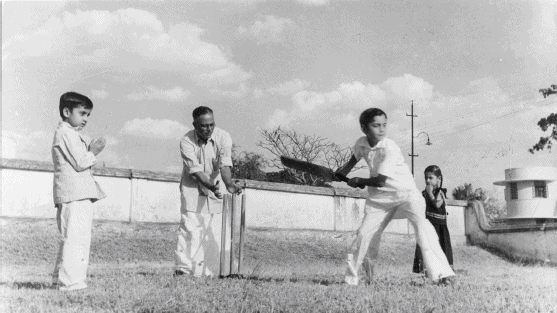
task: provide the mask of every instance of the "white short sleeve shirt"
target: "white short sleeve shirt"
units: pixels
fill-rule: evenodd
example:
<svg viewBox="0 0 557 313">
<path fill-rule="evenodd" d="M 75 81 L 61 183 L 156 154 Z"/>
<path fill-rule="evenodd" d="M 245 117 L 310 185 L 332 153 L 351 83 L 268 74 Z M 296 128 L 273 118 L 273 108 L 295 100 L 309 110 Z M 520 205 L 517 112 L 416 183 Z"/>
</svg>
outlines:
<svg viewBox="0 0 557 313">
<path fill-rule="evenodd" d="M 399 147 L 393 140 L 386 138 L 378 142 L 376 146 L 372 147 L 368 143 L 367 139 L 364 135 L 356 141 L 352 151 L 357 160 L 364 158 L 370 170 L 370 177 L 375 177 L 380 174 L 387 177 L 384 187 L 369 187 L 373 189 L 380 191 L 393 192 L 418 191 L 413 177 L 406 163 Z"/>
</svg>

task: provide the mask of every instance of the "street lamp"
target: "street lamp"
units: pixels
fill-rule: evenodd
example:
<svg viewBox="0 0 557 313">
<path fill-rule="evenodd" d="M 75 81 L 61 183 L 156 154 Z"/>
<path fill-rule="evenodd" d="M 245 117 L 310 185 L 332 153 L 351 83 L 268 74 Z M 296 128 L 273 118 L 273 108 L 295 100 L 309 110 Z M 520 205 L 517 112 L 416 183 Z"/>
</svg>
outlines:
<svg viewBox="0 0 557 313">
<path fill-rule="evenodd" d="M 420 133 L 416 136 L 413 138 L 418 138 L 421 134 L 425 134 L 427 137 L 427 141 L 426 145 L 432 145 L 431 141 L 430 143 L 429 135 L 425 132 L 422 132 Z"/>
<path fill-rule="evenodd" d="M 425 134 L 427 136 L 427 140 L 426 145 L 432 145 L 431 141 L 430 143 L 429 135 L 425 132 L 420 132 L 418 135 L 414 136 L 412 136 L 412 146 L 411 150 L 412 152 L 408 155 L 411 156 L 411 159 L 412 175 L 414 175 L 414 157 L 417 157 L 418 155 L 419 154 L 414 154 L 414 138 L 418 138 L 421 134 Z"/>
</svg>

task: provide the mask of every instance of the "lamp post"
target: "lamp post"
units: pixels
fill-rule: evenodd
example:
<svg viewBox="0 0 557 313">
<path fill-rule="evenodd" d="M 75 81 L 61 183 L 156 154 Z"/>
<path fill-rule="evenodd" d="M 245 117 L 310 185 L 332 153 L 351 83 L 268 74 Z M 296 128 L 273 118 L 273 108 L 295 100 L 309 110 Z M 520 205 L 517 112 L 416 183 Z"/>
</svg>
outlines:
<svg viewBox="0 0 557 313">
<path fill-rule="evenodd" d="M 432 145 L 431 141 L 430 143 L 429 135 L 425 132 L 420 132 L 417 136 L 413 137 L 415 136 L 412 137 L 411 154 L 408 155 L 411 156 L 411 163 L 412 175 L 414 175 L 414 157 L 418 157 L 419 156 L 418 154 L 414 154 L 414 138 L 418 138 L 421 134 L 425 134 L 427 137 L 427 141 L 426 145 Z"/>
</svg>

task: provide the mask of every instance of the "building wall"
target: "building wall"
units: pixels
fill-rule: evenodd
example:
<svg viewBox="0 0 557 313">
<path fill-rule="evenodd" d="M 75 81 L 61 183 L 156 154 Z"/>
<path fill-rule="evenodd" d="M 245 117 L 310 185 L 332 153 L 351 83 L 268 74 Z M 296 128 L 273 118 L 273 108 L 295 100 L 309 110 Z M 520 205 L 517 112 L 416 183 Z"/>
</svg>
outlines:
<svg viewBox="0 0 557 313">
<path fill-rule="evenodd" d="M 553 181 L 547 182 L 547 198 L 538 198 L 534 197 L 535 193 L 534 187 L 535 185 L 534 181 L 519 181 L 517 183 L 518 199 L 511 199 L 510 194 L 510 184 L 507 184 L 506 190 L 507 210 L 507 216 L 512 218 L 533 217 L 548 217 L 557 216 L 557 194 L 556 189 L 557 183 Z"/>
<path fill-rule="evenodd" d="M 501 219 L 496 222 L 490 222 L 487 218 L 482 204 L 478 201 L 474 201 L 469 204 L 465 211 L 466 228 L 465 232 L 468 243 L 484 247 L 495 249 L 517 259 L 530 260 L 557 264 L 557 222 L 557 218 L 540 219 L 532 218 L 528 218 L 513 220 L 509 220 Z"/>
<path fill-rule="evenodd" d="M 246 227 L 295 229 L 309 229 L 347 231 L 355 231 L 360 225 L 364 212 L 366 191 L 338 188 L 314 187 L 242 180 L 246 197 Z M 134 222 L 178 223 L 180 219 L 180 208 L 179 175 L 126 169 L 98 168 L 93 171 L 97 180 L 107 194 L 107 198 L 96 203 L 94 218 L 102 220 Z M 0 209 L 0 217 L 17 218 L 55 218 L 56 214 L 52 198 L 52 164 L 31 161 L 2 159 L 1 177 L 2 181 L 2 201 Z M 464 241 L 464 208 L 467 202 L 447 200 L 448 222 L 451 235 L 455 241 Z M 405 218 L 391 221 L 385 232 L 412 234 L 413 230 Z"/>
</svg>

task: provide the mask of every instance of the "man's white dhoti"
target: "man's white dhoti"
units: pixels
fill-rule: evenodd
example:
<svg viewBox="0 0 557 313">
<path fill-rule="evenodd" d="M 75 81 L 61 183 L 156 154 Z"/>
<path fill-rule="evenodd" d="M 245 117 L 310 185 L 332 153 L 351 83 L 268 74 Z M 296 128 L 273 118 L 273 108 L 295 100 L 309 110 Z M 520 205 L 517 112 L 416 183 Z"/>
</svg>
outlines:
<svg viewBox="0 0 557 313">
<path fill-rule="evenodd" d="M 177 248 L 175 252 L 176 262 L 176 269 L 188 274 L 198 277 L 205 276 L 218 276 L 220 271 L 220 261 L 222 213 L 204 214 L 186 211 L 182 211 L 180 227 L 178 238 Z M 230 238 L 230 220 L 227 220 L 226 238 L 225 247 L 225 271 L 223 275 L 229 275 L 230 249 L 231 245 Z"/>
</svg>

